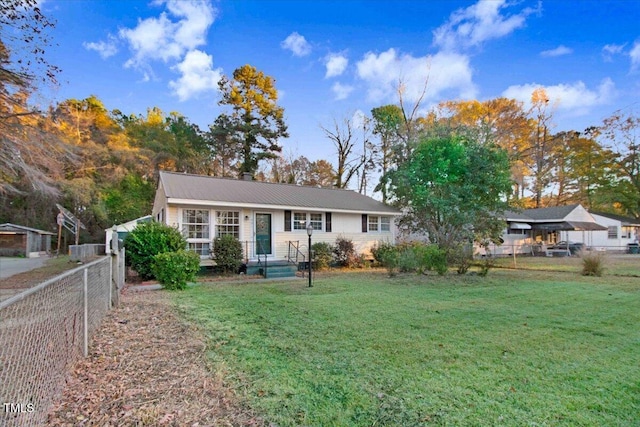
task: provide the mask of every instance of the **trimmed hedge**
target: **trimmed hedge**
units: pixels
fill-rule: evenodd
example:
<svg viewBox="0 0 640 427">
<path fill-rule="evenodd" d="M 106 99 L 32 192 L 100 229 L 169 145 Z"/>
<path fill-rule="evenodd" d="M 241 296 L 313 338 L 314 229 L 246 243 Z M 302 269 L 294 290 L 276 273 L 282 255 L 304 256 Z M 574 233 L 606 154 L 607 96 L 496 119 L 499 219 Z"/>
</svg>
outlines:
<svg viewBox="0 0 640 427">
<path fill-rule="evenodd" d="M 126 251 L 126 263 L 131 266 L 143 280 L 153 279 L 155 277 L 152 270 L 152 264 L 154 256 L 161 253 L 178 251 L 186 249 L 187 244 L 186 240 L 176 228 L 154 221 L 140 224 L 126 236 L 124 243 Z"/>
<path fill-rule="evenodd" d="M 152 269 L 155 276 L 164 288 L 172 290 L 181 290 L 186 288 L 188 282 L 193 282 L 199 270 L 200 256 L 192 251 L 181 250 L 176 252 L 167 252 L 158 254 L 153 258 Z"/>
</svg>

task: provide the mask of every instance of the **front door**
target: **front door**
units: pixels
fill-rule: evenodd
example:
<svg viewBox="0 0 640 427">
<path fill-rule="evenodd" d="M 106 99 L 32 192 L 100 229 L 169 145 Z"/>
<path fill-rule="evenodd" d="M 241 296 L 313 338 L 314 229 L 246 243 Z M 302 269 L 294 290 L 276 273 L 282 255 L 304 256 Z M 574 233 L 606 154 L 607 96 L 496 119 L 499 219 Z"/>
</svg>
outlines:
<svg viewBox="0 0 640 427">
<path fill-rule="evenodd" d="M 271 232 L 272 228 L 271 223 L 271 214 L 265 213 L 256 213 L 256 255 L 272 255 L 272 241 Z"/>
</svg>

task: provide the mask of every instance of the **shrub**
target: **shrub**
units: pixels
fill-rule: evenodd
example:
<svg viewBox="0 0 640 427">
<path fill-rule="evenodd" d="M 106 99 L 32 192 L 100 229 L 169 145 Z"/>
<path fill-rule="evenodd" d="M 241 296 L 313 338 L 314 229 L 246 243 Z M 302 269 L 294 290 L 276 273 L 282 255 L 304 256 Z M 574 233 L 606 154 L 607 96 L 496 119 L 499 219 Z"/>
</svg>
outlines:
<svg viewBox="0 0 640 427">
<path fill-rule="evenodd" d="M 336 239 L 336 243 L 333 249 L 335 259 L 339 266 L 346 267 L 353 267 L 357 265 L 359 261 L 359 257 L 356 253 L 353 241 L 349 239 L 343 237 L 339 237 Z"/>
<path fill-rule="evenodd" d="M 222 272 L 237 272 L 242 263 L 243 254 L 242 251 L 242 243 L 234 237 L 229 235 L 224 235 L 213 240 L 213 252 L 216 265 Z"/>
<path fill-rule="evenodd" d="M 458 274 L 466 274 L 470 267 L 473 258 L 472 253 L 472 246 L 468 245 L 458 245 L 450 250 L 447 257 L 447 261 L 448 265 L 455 266 Z"/>
<path fill-rule="evenodd" d="M 195 277 L 199 270 L 200 259 L 199 255 L 192 251 L 181 250 L 176 252 L 167 252 L 158 254 L 153 258 L 152 269 L 155 276 L 164 288 L 172 290 L 181 290 L 186 288 L 188 282 L 194 281 Z"/>
<path fill-rule="evenodd" d="M 387 242 L 378 242 L 371 248 L 371 252 L 376 262 L 380 265 L 387 269 L 389 276 L 395 276 L 398 265 L 398 250 L 397 246 Z"/>
<path fill-rule="evenodd" d="M 312 245 L 313 259 L 313 268 L 317 270 L 321 270 L 329 268 L 331 263 L 333 260 L 333 248 L 331 244 L 324 242 L 317 242 Z"/>
<path fill-rule="evenodd" d="M 140 224 L 126 236 L 124 243 L 126 250 L 126 263 L 134 269 L 143 280 L 153 279 L 154 275 L 152 269 L 153 257 L 158 254 L 168 252 L 174 252 L 185 249 L 187 244 L 186 240 L 176 228 L 157 222 L 149 222 Z"/>
<path fill-rule="evenodd" d="M 398 250 L 398 267 L 401 272 L 409 273 L 413 272 L 417 272 L 421 270 L 421 264 L 419 255 L 420 249 L 423 245 L 420 243 L 415 242 L 415 243 L 399 245 Z"/>
<path fill-rule="evenodd" d="M 582 264 L 583 266 L 581 274 L 585 276 L 595 276 L 599 277 L 603 275 L 604 269 L 604 265 L 605 261 L 604 257 L 601 253 L 595 252 L 582 252 Z"/>
<path fill-rule="evenodd" d="M 420 246 L 417 250 L 421 268 L 428 271 L 435 271 L 440 275 L 444 275 L 448 270 L 446 252 L 434 244 Z"/>
</svg>

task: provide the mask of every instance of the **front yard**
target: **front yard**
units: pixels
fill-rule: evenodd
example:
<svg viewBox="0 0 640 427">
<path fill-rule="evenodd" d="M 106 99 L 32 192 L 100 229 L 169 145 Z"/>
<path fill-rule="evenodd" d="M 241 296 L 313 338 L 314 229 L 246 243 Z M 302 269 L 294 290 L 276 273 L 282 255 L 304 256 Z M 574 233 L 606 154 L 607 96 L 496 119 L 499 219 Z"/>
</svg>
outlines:
<svg viewBox="0 0 640 427">
<path fill-rule="evenodd" d="M 208 342 L 207 354 L 216 372 L 228 381 L 240 399 L 268 422 L 277 425 L 338 425 L 635 425 L 640 423 L 640 281 L 636 278 L 584 278 L 574 273 L 529 271 L 495 270 L 486 278 L 475 277 L 401 276 L 390 279 L 382 271 L 326 275 L 309 288 L 302 282 L 201 285 L 172 295 L 182 316 L 200 326 Z"/>
</svg>

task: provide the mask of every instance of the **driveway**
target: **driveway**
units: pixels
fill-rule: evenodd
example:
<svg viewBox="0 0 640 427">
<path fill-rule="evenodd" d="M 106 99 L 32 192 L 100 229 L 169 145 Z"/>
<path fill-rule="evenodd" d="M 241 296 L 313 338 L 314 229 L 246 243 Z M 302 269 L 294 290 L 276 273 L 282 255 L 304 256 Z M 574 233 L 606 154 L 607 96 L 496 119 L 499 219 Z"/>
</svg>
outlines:
<svg viewBox="0 0 640 427">
<path fill-rule="evenodd" d="M 28 271 L 38 268 L 44 265 L 46 259 L 45 257 L 33 258 L 18 258 L 0 257 L 0 280 L 16 274 Z"/>
</svg>

